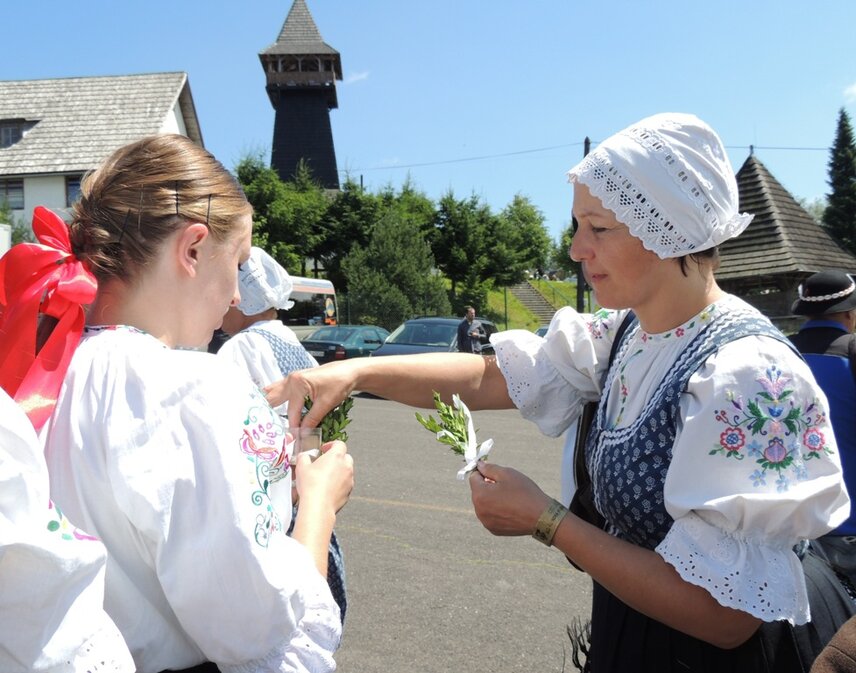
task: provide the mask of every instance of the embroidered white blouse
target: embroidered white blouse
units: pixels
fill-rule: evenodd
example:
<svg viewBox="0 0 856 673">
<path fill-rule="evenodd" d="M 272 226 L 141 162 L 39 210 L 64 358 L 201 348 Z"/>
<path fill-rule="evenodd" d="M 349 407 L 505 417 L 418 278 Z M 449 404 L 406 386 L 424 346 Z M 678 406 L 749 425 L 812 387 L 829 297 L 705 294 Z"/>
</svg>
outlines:
<svg viewBox="0 0 856 673">
<path fill-rule="evenodd" d="M 253 382 L 260 388 L 283 378 L 290 372 L 282 370 L 272 346 L 265 337 L 252 330 L 265 330 L 276 338 L 303 349 L 302 345 L 293 331 L 278 320 L 267 320 L 253 324 L 251 330 L 244 330 L 230 337 L 219 349 L 218 356 L 230 360 L 240 367 L 246 370 Z M 305 359 L 313 366 L 317 366 L 317 361 L 304 350 Z M 275 408 L 280 415 L 287 414 L 287 403 Z"/>
<path fill-rule="evenodd" d="M 208 660 L 224 671 L 331 671 L 341 632 L 339 610 L 307 549 L 287 535 L 291 512 L 291 473 L 283 448 L 284 432 L 280 420 L 244 372 L 209 353 L 170 350 L 153 337 L 128 327 L 87 329 L 73 357 L 53 415 L 43 434 L 54 499 L 74 523 L 99 535 L 108 550 L 105 606 L 125 637 L 140 673 L 186 668 Z"/>
<path fill-rule="evenodd" d="M 20 408 L 4 391 L 0 390 L 0 558 L 0 670 L 9 673 L 32 671 L 56 673 L 134 672 L 134 663 L 121 634 L 103 609 L 105 549 L 96 539 L 72 527 L 58 509 L 50 503 L 47 468 L 33 426 Z"/>
<path fill-rule="evenodd" d="M 726 344 L 693 374 L 679 404 L 678 431 L 664 488 L 665 506 L 675 523 L 656 550 L 685 580 L 708 590 L 723 605 L 746 611 L 765 621 L 785 619 L 797 624 L 807 622 L 809 614 L 804 575 L 792 547 L 802 539 L 813 539 L 831 530 L 848 516 L 849 504 L 834 437 L 827 416 L 827 402 L 806 364 L 785 345 L 769 337 L 751 336 Z M 535 422 L 545 435 L 558 436 L 577 418 L 585 402 L 599 399 L 601 382 L 616 329 L 627 311 L 601 311 L 589 316 L 565 307 L 557 312 L 544 339 L 520 329 L 491 336 L 510 396 L 524 417 Z M 719 311 L 755 310 L 729 294 L 681 326 L 661 335 L 637 331 L 613 366 L 618 367 L 605 416 L 610 428 L 627 427 L 639 416 L 651 394 L 675 364 L 686 345 Z"/>
</svg>

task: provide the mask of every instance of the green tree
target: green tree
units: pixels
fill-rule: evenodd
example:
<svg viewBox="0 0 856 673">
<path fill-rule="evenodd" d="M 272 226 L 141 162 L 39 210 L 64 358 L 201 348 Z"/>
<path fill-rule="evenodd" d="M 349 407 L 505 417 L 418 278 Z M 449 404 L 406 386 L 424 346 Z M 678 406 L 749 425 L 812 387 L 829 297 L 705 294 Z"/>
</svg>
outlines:
<svg viewBox="0 0 856 673">
<path fill-rule="evenodd" d="M 21 220 L 15 217 L 7 199 L 4 198 L 0 203 L 0 223 L 11 225 L 11 244 L 15 245 L 22 242 L 35 242 L 35 237 L 31 228 Z"/>
<path fill-rule="evenodd" d="M 398 217 L 394 209 L 390 209 L 376 225 L 367 246 L 355 245 L 341 264 L 349 280 L 348 303 L 352 321 L 376 324 L 392 329 L 406 319 L 416 315 L 448 314 L 451 310 L 442 278 L 433 272 L 434 262 L 430 247 L 415 222 Z"/>
<path fill-rule="evenodd" d="M 349 279 L 342 266 L 343 261 L 355 246 L 366 246 L 370 240 L 373 228 L 381 213 L 381 198 L 366 192 L 356 183 L 348 177 L 339 193 L 335 196 L 326 212 L 322 226 L 324 237 L 315 251 L 318 259 L 322 260 L 327 273 L 327 278 L 332 281 L 337 288 L 344 292 L 349 290 Z"/>
<path fill-rule="evenodd" d="M 254 209 L 254 228 L 253 243 L 264 248 L 290 272 L 299 275 L 307 275 L 306 259 L 312 257 L 323 241 L 324 233 L 321 223 L 330 203 L 324 191 L 314 180 L 304 164 L 299 164 L 293 179 L 287 182 L 281 180 L 275 170 L 265 165 L 261 154 L 246 156 L 237 164 L 236 171 L 237 177 Z"/>
<path fill-rule="evenodd" d="M 823 214 L 823 222 L 830 234 L 835 238 L 849 251 L 856 254 L 856 148 L 851 122 L 845 110 L 840 108 L 835 140 L 830 152 L 828 185 L 832 188 L 827 198 L 828 205 Z"/>
<path fill-rule="evenodd" d="M 457 313 L 466 302 L 480 307 L 485 304 L 491 271 L 489 256 L 494 254 L 493 241 L 489 241 L 489 233 L 494 228 L 493 217 L 488 206 L 481 203 L 476 195 L 458 201 L 450 190 L 440 201 L 435 217 L 431 244 L 438 267 L 450 281 L 454 307 Z"/>
<path fill-rule="evenodd" d="M 809 202 L 803 198 L 799 198 L 798 202 L 818 224 L 823 224 L 823 218 L 827 203 L 825 198 L 817 198 Z"/>
<path fill-rule="evenodd" d="M 530 202 L 528 198 L 518 194 L 506 208 L 495 218 L 493 230 L 490 235 L 493 245 L 489 259 L 489 272 L 496 286 L 505 286 L 514 284 L 523 280 L 527 269 L 544 268 L 551 253 L 551 241 L 544 222 L 543 214 Z"/>
</svg>

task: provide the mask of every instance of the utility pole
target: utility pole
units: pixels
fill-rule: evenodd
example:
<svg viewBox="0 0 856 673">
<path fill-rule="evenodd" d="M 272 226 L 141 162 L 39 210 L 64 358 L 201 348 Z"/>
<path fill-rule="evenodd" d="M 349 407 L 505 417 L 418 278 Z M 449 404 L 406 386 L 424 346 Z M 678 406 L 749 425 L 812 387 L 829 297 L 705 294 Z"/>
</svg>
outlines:
<svg viewBox="0 0 856 673">
<path fill-rule="evenodd" d="M 576 310 L 581 313 L 585 311 L 585 295 L 586 283 L 582 271 L 582 265 L 579 263 L 579 271 L 577 275 L 576 296 Z M 590 151 L 590 147 L 591 143 L 590 139 L 587 135 L 584 140 L 584 152 L 583 157 L 587 156 Z M 577 228 L 577 221 L 572 217 L 573 232 L 575 232 Z"/>
</svg>

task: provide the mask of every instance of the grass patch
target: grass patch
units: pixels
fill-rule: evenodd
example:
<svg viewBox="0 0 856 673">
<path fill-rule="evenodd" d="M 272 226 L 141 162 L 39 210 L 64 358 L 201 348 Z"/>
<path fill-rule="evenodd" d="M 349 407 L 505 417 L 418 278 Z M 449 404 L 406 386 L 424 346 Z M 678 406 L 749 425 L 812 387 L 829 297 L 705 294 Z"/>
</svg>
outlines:
<svg viewBox="0 0 856 673">
<path fill-rule="evenodd" d="M 486 317 L 494 321 L 499 329 L 524 329 L 533 331 L 540 326 L 539 319 L 524 306 L 519 301 L 511 292 L 502 288 L 488 292 L 488 306 L 486 312 Z M 506 297 L 508 314 L 506 323 Z"/>
</svg>

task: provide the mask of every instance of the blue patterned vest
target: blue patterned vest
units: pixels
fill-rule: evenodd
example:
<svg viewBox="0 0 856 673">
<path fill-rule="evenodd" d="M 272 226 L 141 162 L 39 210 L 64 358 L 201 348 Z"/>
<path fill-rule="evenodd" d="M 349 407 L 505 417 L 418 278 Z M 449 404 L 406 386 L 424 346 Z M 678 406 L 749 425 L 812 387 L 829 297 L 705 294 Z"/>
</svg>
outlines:
<svg viewBox="0 0 856 673">
<path fill-rule="evenodd" d="M 293 371 L 317 366 L 317 362 L 312 358 L 301 344 L 287 341 L 264 329 L 255 327 L 249 327 L 246 332 L 260 335 L 267 340 L 271 347 L 283 376 L 286 376 Z"/>
<path fill-rule="evenodd" d="M 787 344 L 799 355 L 784 335 L 760 314 L 746 310 L 718 315 L 691 340 L 635 421 L 630 426 L 605 430 L 605 414 L 610 392 L 619 367 L 613 365 L 607 375 L 598 410 L 586 442 L 586 463 L 591 477 L 596 508 L 606 519 L 606 529 L 613 535 L 652 550 L 662 541 L 674 521 L 665 509 L 663 487 L 670 464 L 675 440 L 680 398 L 694 372 L 725 344 L 745 336 L 756 335 L 768 336 Z M 615 363 L 620 363 L 626 355 L 628 345 L 639 328 L 638 323 L 623 336 Z"/>
</svg>

